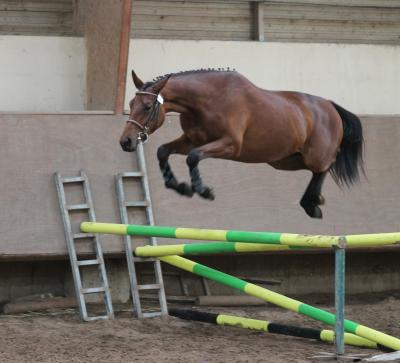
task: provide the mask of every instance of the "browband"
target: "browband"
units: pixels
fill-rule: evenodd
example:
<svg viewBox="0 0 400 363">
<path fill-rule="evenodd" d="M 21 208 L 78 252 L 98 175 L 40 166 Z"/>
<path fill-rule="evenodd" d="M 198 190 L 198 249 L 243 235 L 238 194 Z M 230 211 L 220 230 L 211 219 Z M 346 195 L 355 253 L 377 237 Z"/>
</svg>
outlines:
<svg viewBox="0 0 400 363">
<path fill-rule="evenodd" d="M 165 103 L 164 102 L 164 100 L 161 94 L 156 94 L 151 92 L 143 91 L 137 91 L 136 94 L 139 95 L 150 95 L 155 96 L 157 101 L 161 104 Z"/>
</svg>

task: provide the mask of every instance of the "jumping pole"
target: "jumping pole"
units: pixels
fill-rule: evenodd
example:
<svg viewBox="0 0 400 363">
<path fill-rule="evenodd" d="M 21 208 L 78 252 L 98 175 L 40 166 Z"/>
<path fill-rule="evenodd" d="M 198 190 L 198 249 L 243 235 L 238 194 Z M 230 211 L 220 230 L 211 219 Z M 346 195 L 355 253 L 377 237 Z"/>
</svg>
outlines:
<svg viewBox="0 0 400 363">
<path fill-rule="evenodd" d="M 277 245 L 285 245 L 295 247 L 305 247 L 328 248 L 334 247 L 339 245 L 342 236 L 312 235 L 271 232 L 258 232 L 244 231 L 224 230 L 202 229 L 171 227 L 140 225 L 120 224 L 89 222 L 83 222 L 81 225 L 82 232 L 93 233 L 100 233 L 157 237 L 200 240 L 235 242 L 258 243 L 263 243 Z M 376 246 L 398 244 L 400 243 L 400 232 L 392 233 L 367 234 L 355 235 L 346 235 L 346 247 Z"/>
<path fill-rule="evenodd" d="M 400 339 L 394 337 L 343 318 L 344 300 L 344 248 L 349 247 L 374 246 L 398 244 L 400 240 L 400 232 L 388 233 L 339 236 L 308 235 L 268 232 L 255 232 L 220 230 L 200 229 L 119 224 L 88 222 L 82 222 L 81 227 L 82 232 L 93 233 L 103 233 L 125 235 L 130 235 L 187 239 L 214 240 L 219 241 L 266 244 L 295 247 L 315 247 L 322 248 L 336 247 L 341 254 L 337 254 L 336 263 L 338 267 L 337 272 L 338 283 L 336 287 L 336 306 L 338 314 L 338 319 L 331 313 L 311 306 L 242 280 L 200 264 L 176 255 L 157 257 L 162 261 L 182 269 L 221 283 L 276 305 L 305 315 L 330 325 L 336 325 L 337 354 L 341 354 L 344 339 L 343 330 L 349 333 L 355 334 L 385 347 L 396 350 L 400 350 Z"/>
<path fill-rule="evenodd" d="M 281 307 L 307 316 L 332 326 L 335 326 L 335 315 L 331 313 L 277 293 L 250 283 L 219 271 L 189 260 L 179 256 L 168 256 L 164 257 L 159 257 L 160 260 L 171 265 L 231 287 Z M 394 350 L 400 350 L 400 339 L 394 337 L 370 328 L 349 320 L 344 319 L 344 330 L 349 333 L 355 334 L 366 339 L 373 341 L 381 345 Z"/>
<path fill-rule="evenodd" d="M 166 245 L 154 246 L 148 245 L 135 248 L 135 255 L 139 257 L 156 257 L 174 255 L 193 255 L 210 254 L 233 253 L 258 252 L 271 251 L 286 251 L 290 249 L 294 249 L 298 250 L 303 248 L 299 247 L 294 247 L 282 245 L 273 245 L 256 243 L 224 242 L 209 242 L 207 243 L 177 244 L 173 245 Z"/>
<path fill-rule="evenodd" d="M 308 339 L 312 339 L 324 342 L 331 343 L 335 343 L 335 335 L 334 331 L 325 329 L 318 329 L 286 325 L 263 320 L 251 319 L 230 315 L 205 312 L 187 309 L 178 309 L 174 308 L 169 310 L 169 315 L 186 320 L 204 322 L 218 325 L 239 327 L 241 328 L 266 332 L 276 334 L 299 337 Z M 378 349 L 379 345 L 376 343 L 353 334 L 349 333 L 344 333 L 344 340 L 345 344 L 361 347 L 363 348 Z"/>
</svg>

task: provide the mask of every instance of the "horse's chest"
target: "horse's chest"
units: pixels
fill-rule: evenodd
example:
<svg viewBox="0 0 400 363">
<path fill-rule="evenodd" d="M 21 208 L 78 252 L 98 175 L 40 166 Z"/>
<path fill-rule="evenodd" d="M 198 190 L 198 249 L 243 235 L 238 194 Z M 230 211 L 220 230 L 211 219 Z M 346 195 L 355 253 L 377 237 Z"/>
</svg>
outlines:
<svg viewBox="0 0 400 363">
<path fill-rule="evenodd" d="M 203 130 L 199 128 L 193 127 L 195 128 L 188 129 L 185 133 L 187 137 L 191 142 L 193 144 L 197 146 L 200 145 L 204 145 L 204 144 L 209 142 L 209 135 Z"/>
<path fill-rule="evenodd" d="M 184 132 L 186 136 L 191 142 L 193 145 L 198 146 L 203 145 L 207 143 L 212 139 L 212 135 L 201 125 L 199 125 L 193 122 L 182 122 L 181 125 Z"/>
</svg>

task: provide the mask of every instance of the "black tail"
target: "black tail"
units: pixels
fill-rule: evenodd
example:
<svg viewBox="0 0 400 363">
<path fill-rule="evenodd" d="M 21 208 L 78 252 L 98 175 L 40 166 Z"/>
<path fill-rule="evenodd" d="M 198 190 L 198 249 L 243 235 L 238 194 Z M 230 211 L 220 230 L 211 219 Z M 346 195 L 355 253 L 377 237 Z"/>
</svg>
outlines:
<svg viewBox="0 0 400 363">
<path fill-rule="evenodd" d="M 363 132 L 361 122 L 357 116 L 338 105 L 333 102 L 331 102 L 341 117 L 343 124 L 343 139 L 340 146 L 340 150 L 337 155 L 336 160 L 329 170 L 336 183 L 340 186 L 350 186 L 359 181 L 360 175 L 360 170 L 364 175 L 363 158 L 363 153 L 364 145 Z"/>
</svg>

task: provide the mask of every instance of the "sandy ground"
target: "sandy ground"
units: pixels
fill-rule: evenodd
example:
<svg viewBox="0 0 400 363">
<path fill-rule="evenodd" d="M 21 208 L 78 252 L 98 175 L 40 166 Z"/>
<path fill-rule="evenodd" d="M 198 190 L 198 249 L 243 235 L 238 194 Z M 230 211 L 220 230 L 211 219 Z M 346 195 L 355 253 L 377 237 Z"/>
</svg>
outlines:
<svg viewBox="0 0 400 363">
<path fill-rule="evenodd" d="M 205 363 L 228 362 L 294 362 L 298 363 L 315 361 L 312 356 L 321 352 L 334 352 L 334 346 L 314 341 L 246 330 L 239 328 L 217 326 L 205 323 L 191 322 L 172 317 L 137 320 L 127 311 L 117 312 L 115 320 L 81 323 L 74 309 L 42 313 L 33 313 L 9 316 L 0 315 L 0 362 L 16 362 L 20 363 L 45 362 L 187 362 Z M 395 295 L 372 303 L 354 302 L 346 306 L 346 317 L 360 323 L 396 336 L 400 338 L 400 297 Z M 288 324 L 312 327 L 323 327 L 308 318 L 268 305 L 264 307 L 230 308 L 202 308 L 198 310 L 217 312 L 243 316 Z M 350 347 L 346 349 L 346 353 L 364 353 L 371 356 L 380 352 L 378 351 Z M 331 309 L 326 304 L 316 304 L 320 308 Z M 178 307 L 191 308 L 188 305 Z"/>
</svg>

